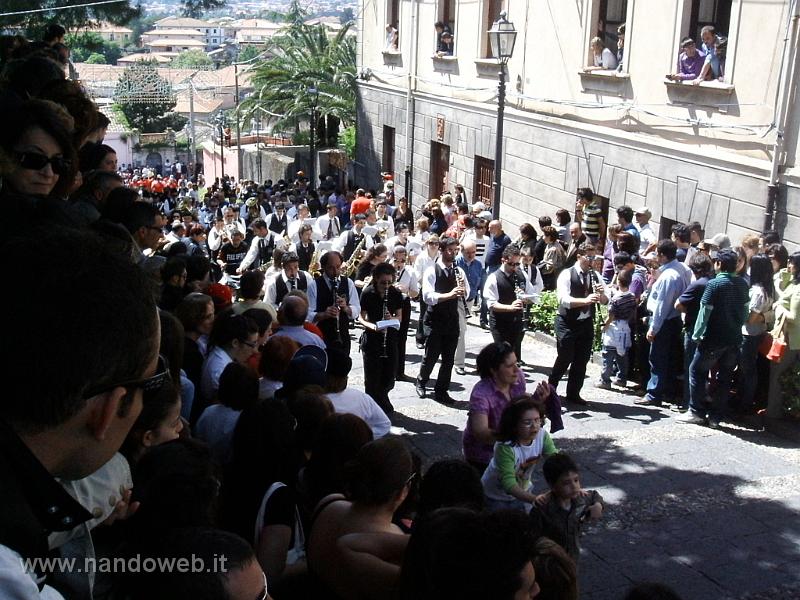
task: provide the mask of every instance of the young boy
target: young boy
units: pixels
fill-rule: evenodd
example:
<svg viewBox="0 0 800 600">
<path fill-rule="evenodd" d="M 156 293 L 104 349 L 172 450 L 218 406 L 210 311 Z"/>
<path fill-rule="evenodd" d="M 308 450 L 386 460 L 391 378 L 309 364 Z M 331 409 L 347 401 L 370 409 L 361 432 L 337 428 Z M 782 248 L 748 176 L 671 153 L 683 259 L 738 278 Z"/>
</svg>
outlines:
<svg viewBox="0 0 800 600">
<path fill-rule="evenodd" d="M 616 365 L 617 376 L 613 383 L 622 387 L 626 387 L 628 371 L 628 360 L 627 353 L 632 344 L 632 337 L 629 323 L 635 312 L 637 303 L 634 294 L 628 290 L 632 279 L 632 270 L 622 270 L 617 275 L 616 281 L 618 290 L 613 295 L 609 304 L 608 317 L 603 326 L 603 349 L 602 353 L 603 361 L 603 369 L 600 380 L 596 387 L 603 389 L 611 389 L 611 377 L 613 369 Z"/>
<path fill-rule="evenodd" d="M 530 518 L 535 531 L 541 531 L 543 535 L 554 541 L 564 548 L 577 565 L 580 551 L 579 538 L 583 523 L 590 519 L 597 520 L 601 518 L 604 508 L 603 499 L 597 491 L 582 490 L 577 466 L 570 456 L 564 453 L 557 453 L 548 457 L 543 464 L 543 475 L 551 490 L 538 497 L 530 513 Z"/>
</svg>

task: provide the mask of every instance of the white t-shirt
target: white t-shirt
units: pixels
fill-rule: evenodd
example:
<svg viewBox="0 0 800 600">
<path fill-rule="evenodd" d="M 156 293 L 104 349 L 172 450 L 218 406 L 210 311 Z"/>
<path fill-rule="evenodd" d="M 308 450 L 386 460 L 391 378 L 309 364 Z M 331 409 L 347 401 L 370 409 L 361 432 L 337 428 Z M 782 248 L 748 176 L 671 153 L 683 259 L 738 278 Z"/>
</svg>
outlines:
<svg viewBox="0 0 800 600">
<path fill-rule="evenodd" d="M 391 423 L 389 419 L 372 397 L 361 391 L 351 388 L 347 388 L 340 393 L 327 393 L 326 395 L 333 404 L 336 412 L 342 414 L 353 414 L 364 420 L 371 429 L 375 439 L 385 436 L 390 431 Z"/>
</svg>

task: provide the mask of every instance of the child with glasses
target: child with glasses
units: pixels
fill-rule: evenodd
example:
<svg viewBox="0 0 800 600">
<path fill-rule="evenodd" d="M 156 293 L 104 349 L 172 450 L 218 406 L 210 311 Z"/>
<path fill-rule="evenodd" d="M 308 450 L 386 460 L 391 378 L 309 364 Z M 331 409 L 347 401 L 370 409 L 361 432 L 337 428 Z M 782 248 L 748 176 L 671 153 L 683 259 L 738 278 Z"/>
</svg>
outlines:
<svg viewBox="0 0 800 600">
<path fill-rule="evenodd" d="M 528 512 L 537 497 L 532 491 L 532 474 L 536 465 L 542 457 L 554 454 L 557 450 L 549 433 L 543 429 L 545 414 L 543 404 L 526 395 L 512 401 L 503 411 L 497 431 L 498 440 L 494 446 L 494 455 L 482 477 L 482 482 L 489 510 L 517 509 Z"/>
</svg>

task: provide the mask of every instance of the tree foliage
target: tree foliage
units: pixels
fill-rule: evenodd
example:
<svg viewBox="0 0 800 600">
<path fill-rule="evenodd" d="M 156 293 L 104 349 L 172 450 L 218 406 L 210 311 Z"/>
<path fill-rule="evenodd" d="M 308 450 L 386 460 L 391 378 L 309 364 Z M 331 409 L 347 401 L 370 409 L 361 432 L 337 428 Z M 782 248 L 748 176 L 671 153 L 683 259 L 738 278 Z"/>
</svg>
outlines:
<svg viewBox="0 0 800 600">
<path fill-rule="evenodd" d="M 246 62 L 252 60 L 263 51 L 256 46 L 248 45 L 241 50 L 238 55 L 237 62 Z"/>
<path fill-rule="evenodd" d="M 202 17 L 204 13 L 222 8 L 226 5 L 226 0 L 181 0 L 182 10 L 182 15 L 185 17 L 198 18 Z"/>
<path fill-rule="evenodd" d="M 91 64 L 107 64 L 106 59 L 102 54 L 98 53 L 93 53 L 86 59 L 86 63 Z"/>
<path fill-rule="evenodd" d="M 320 141 L 328 145 L 337 145 L 338 121 L 347 126 L 355 123 L 356 73 L 356 50 L 355 37 L 347 34 L 350 26 L 346 26 L 332 38 L 324 25 L 308 26 L 301 23 L 290 23 L 282 33 L 272 38 L 270 47 L 273 57 L 255 66 L 251 80 L 255 92 L 242 103 L 243 115 L 248 119 L 251 115 L 270 118 L 273 131 L 298 130 L 299 124 L 309 121 L 314 104 L 319 118 L 318 127 Z M 317 94 L 309 93 L 309 89 L 317 89 Z"/>
<path fill-rule="evenodd" d="M 127 67 L 118 81 L 113 98 L 131 126 L 145 133 L 159 133 L 170 127 L 176 131 L 181 130 L 187 122 L 186 118 L 172 111 L 177 106 L 171 85 L 158 74 L 155 64 L 148 62 L 138 62 Z"/>
<path fill-rule="evenodd" d="M 43 33 L 49 24 L 54 22 L 60 24 L 68 31 L 82 28 L 98 22 L 107 22 L 117 25 L 123 25 L 140 15 L 142 10 L 138 5 L 132 6 L 130 0 L 124 0 L 120 2 L 92 6 L 68 8 L 63 10 L 40 12 L 0 17 L 0 27 L 8 27 L 13 26 L 22 28 L 29 39 L 40 39 Z M 3 13 L 48 9 L 73 4 L 85 4 L 77 0 L 65 2 L 61 0 L 3 0 L 0 4 Z"/>
<path fill-rule="evenodd" d="M 172 60 L 171 66 L 175 68 L 198 69 L 203 69 L 213 67 L 213 62 L 205 52 L 199 49 L 190 49 L 182 52 Z"/>
<path fill-rule="evenodd" d="M 90 62 L 89 59 L 92 55 L 97 54 L 103 58 L 103 62 L 98 62 L 97 56 L 93 60 L 94 64 L 116 64 L 117 60 L 122 56 L 122 50 L 118 44 L 114 42 L 109 42 L 102 38 L 99 33 L 91 31 L 86 31 L 76 34 L 67 34 L 65 37 L 65 43 L 70 49 L 72 61 L 76 63 L 81 62 Z"/>
</svg>

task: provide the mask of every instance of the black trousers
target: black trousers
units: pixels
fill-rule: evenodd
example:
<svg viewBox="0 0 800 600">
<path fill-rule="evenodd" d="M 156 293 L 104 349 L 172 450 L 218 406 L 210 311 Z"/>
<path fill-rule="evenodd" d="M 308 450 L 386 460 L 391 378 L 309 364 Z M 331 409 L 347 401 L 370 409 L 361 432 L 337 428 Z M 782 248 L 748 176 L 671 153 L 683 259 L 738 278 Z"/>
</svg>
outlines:
<svg viewBox="0 0 800 600">
<path fill-rule="evenodd" d="M 397 357 L 396 378 L 400 378 L 405 376 L 406 353 L 406 347 L 411 315 L 411 300 L 407 298 L 403 300 L 400 329 L 398 333 L 397 352 Z"/>
<path fill-rule="evenodd" d="M 555 330 L 557 341 L 557 356 L 548 382 L 555 387 L 569 368 L 566 398 L 570 400 L 579 397 L 586 373 L 586 367 L 591 356 L 594 330 L 593 322 L 591 318 L 569 322 L 560 315 L 556 315 Z"/>
<path fill-rule="evenodd" d="M 388 414 L 394 411 L 389 398 L 389 392 L 394 388 L 397 359 L 397 346 L 391 343 L 386 343 L 386 358 L 382 358 L 383 348 L 363 347 L 361 351 L 364 369 L 364 382 L 365 392 L 372 397 L 379 406 Z"/>
<path fill-rule="evenodd" d="M 521 352 L 521 343 L 524 336 L 524 330 L 522 321 L 512 324 L 503 324 L 499 325 L 490 317 L 490 332 L 495 343 L 508 342 L 514 350 L 518 361 L 522 361 Z"/>
<path fill-rule="evenodd" d="M 459 335 L 458 327 L 453 330 L 444 331 L 438 328 L 432 328 L 427 338 L 423 363 L 418 378 L 421 383 L 426 385 L 434 366 L 441 355 L 441 361 L 434 390 L 434 396 L 441 396 L 447 393 L 450 385 L 455 354 L 458 343 Z"/>
<path fill-rule="evenodd" d="M 422 295 L 420 292 L 418 303 L 419 301 L 419 314 L 417 326 L 416 337 L 416 342 L 421 344 L 425 342 L 427 335 L 424 326 L 424 318 L 427 311 L 428 307 L 427 303 L 422 300 Z"/>
</svg>

